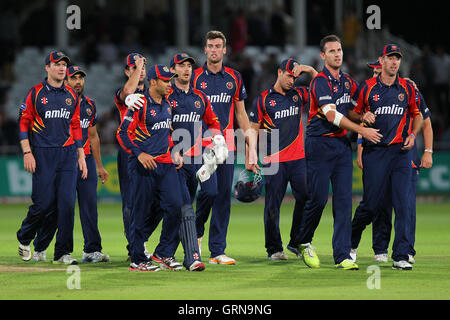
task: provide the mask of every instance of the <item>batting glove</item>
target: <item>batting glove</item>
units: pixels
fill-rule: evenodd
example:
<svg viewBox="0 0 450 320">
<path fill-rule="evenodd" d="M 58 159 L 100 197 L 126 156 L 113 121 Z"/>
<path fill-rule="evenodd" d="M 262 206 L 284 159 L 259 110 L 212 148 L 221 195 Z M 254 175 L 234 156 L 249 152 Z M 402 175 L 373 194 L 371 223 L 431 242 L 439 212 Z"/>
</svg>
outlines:
<svg viewBox="0 0 450 320">
<path fill-rule="evenodd" d="M 204 163 L 197 172 L 196 175 L 198 181 L 202 183 L 203 182 L 207 181 L 216 170 L 217 168 L 217 160 L 213 151 L 208 153 L 204 153 L 203 155 L 203 159 Z"/>
<path fill-rule="evenodd" d="M 217 162 L 217 164 L 222 164 L 225 162 L 229 155 L 227 146 L 224 137 L 221 135 L 217 135 L 212 138 L 213 143 L 213 149 Z"/>
<path fill-rule="evenodd" d="M 145 96 L 141 94 L 131 94 L 126 97 L 125 102 L 128 108 L 132 109 L 134 111 L 138 110 L 145 105 Z"/>
</svg>

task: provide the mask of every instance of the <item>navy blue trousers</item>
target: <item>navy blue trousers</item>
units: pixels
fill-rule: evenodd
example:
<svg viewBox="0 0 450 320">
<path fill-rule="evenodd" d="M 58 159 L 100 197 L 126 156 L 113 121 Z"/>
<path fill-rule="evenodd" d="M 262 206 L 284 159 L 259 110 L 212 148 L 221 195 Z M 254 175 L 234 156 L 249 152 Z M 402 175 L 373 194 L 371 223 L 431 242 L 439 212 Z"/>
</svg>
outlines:
<svg viewBox="0 0 450 320">
<path fill-rule="evenodd" d="M 125 151 L 119 147 L 117 157 L 117 164 L 119 183 L 122 205 L 123 223 L 125 236 L 128 242 L 127 247 L 129 252 L 130 235 L 129 237 L 130 227 L 130 213 L 131 209 L 130 196 L 130 176 L 128 170 L 128 160 L 130 155 Z"/>
<path fill-rule="evenodd" d="M 410 226 L 411 216 L 410 210 L 411 176 L 412 171 L 408 151 L 401 150 L 402 144 L 396 144 L 389 147 L 374 147 L 364 148 L 363 155 L 363 179 L 364 191 L 363 200 L 360 204 L 360 208 L 355 214 L 352 224 L 352 247 L 356 248 L 360 241 L 362 233 L 366 226 L 372 222 L 376 216 L 382 212 L 386 212 L 391 202 L 395 212 L 395 221 L 394 223 L 395 235 L 392 258 L 395 261 L 408 260 L 408 255 L 410 251 L 410 240 L 411 230 Z M 381 221 L 386 221 L 389 219 L 384 219 Z"/>
<path fill-rule="evenodd" d="M 290 245 L 296 246 L 295 241 L 300 235 L 300 229 L 304 206 L 308 196 L 307 192 L 306 163 L 306 159 L 297 160 L 279 163 L 279 167 L 277 173 L 273 175 L 265 175 L 265 202 L 264 215 L 265 237 L 265 246 L 269 257 L 274 253 L 283 251 L 282 240 L 279 225 L 280 211 L 281 205 L 287 188 L 287 184 L 290 183 L 295 200 L 295 205 L 292 217 L 292 222 L 290 234 Z"/>
<path fill-rule="evenodd" d="M 212 210 L 209 233 L 209 248 L 211 257 L 215 257 L 219 255 L 225 254 L 227 232 L 230 218 L 231 200 L 232 187 L 234 175 L 234 163 L 230 164 L 219 164 L 215 173 L 203 185 L 197 196 L 196 219 L 197 238 L 203 237 L 206 223 Z M 234 152 L 229 152 L 229 158 L 227 162 L 231 160 L 230 157 L 234 157 Z"/>
<path fill-rule="evenodd" d="M 82 180 L 81 176 L 82 172 L 78 170 L 76 191 L 77 190 L 80 218 L 84 240 L 84 246 L 83 251 L 87 253 L 102 251 L 101 238 L 98 227 L 97 194 L 97 182 L 98 182 L 95 159 L 91 153 L 90 155 L 86 155 L 86 162 L 88 170 L 88 177 Z M 46 250 L 52 240 L 57 229 L 57 225 L 55 217 L 57 217 L 57 211 L 55 210 L 48 214 L 48 217 L 39 231 L 34 241 L 34 245 L 35 251 L 42 251 Z"/>
<path fill-rule="evenodd" d="M 373 220 L 372 231 L 372 247 L 375 254 L 387 254 L 391 236 L 392 224 L 392 208 L 391 191 L 385 196 L 384 205 L 375 216 Z M 419 174 L 419 169 L 415 168 L 412 168 L 411 181 L 411 190 L 409 194 L 409 210 L 410 214 L 409 229 L 409 237 L 410 254 L 415 256 L 416 252 L 414 248 L 415 242 L 416 220 L 416 193 Z M 361 205 L 355 210 L 355 215 L 360 215 L 359 211 L 361 211 Z M 352 243 L 352 248 L 358 248 L 359 242 L 357 243 Z M 354 227 L 358 229 L 358 226 Z"/>
<path fill-rule="evenodd" d="M 58 211 L 56 218 L 58 231 L 56 237 L 54 256 L 55 261 L 65 254 L 70 254 L 73 250 L 73 239 L 74 211 L 76 195 L 76 186 L 78 166 L 77 163 L 77 153 L 75 145 L 62 148 L 45 148 L 33 147 L 33 154 L 36 161 L 36 170 L 32 177 L 32 193 L 31 197 L 33 203 L 29 208 L 27 215 L 17 233 L 17 239 L 24 245 L 29 245 L 45 222 L 47 216 L 52 212 Z"/>
<path fill-rule="evenodd" d="M 131 261 L 138 264 L 148 260 L 144 253 L 144 243 L 147 239 L 146 221 L 151 213 L 151 207 L 158 193 L 161 199 L 160 206 L 164 213 L 162 229 L 159 243 L 155 250 L 156 254 L 161 257 L 170 257 L 174 255 L 172 248 L 173 243 L 177 241 L 178 234 L 181 221 L 180 210 L 182 203 L 178 174 L 174 164 L 157 163 L 157 167 L 153 170 L 148 170 L 143 167 L 136 157 L 132 156 L 129 161 L 129 169 L 131 181 L 131 186 L 130 190 L 132 207 L 131 211 L 130 240 Z"/>
<path fill-rule="evenodd" d="M 353 167 L 352 152 L 349 140 L 345 137 L 340 138 L 318 137 L 307 137 L 305 140 L 305 147 L 307 171 L 307 182 L 309 193 L 305 206 L 301 226 L 300 235 L 296 242 L 300 244 L 310 243 L 313 239 L 314 233 L 317 228 L 321 218 L 323 211 L 328 200 L 330 181 L 332 189 L 332 209 L 334 221 L 334 226 L 332 242 L 333 251 L 333 255 L 336 265 L 346 259 L 350 259 L 351 235 L 352 201 L 352 175 Z"/>
</svg>

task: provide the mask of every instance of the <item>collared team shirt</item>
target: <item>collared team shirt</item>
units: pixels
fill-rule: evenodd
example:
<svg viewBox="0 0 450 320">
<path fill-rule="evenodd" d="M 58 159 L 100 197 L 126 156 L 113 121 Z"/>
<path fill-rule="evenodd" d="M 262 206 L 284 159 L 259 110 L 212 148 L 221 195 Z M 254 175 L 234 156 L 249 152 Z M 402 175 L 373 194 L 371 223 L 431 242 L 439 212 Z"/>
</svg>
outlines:
<svg viewBox="0 0 450 320">
<path fill-rule="evenodd" d="M 135 156 L 139 156 L 143 152 L 153 156 L 155 161 L 162 163 L 173 163 L 170 153 L 170 148 L 174 145 L 171 139 L 172 121 L 172 110 L 170 102 L 164 97 L 160 104 L 152 99 L 150 95 L 145 95 L 145 105 L 135 112 L 129 108 L 118 130 L 117 138 L 121 146 L 127 151 L 131 151 Z"/>
<path fill-rule="evenodd" d="M 199 68 L 194 71 L 192 84 L 194 88 L 203 92 L 206 94 L 218 119 L 227 144 L 228 150 L 233 151 L 235 150 L 234 139 L 234 125 L 235 103 L 247 99 L 247 94 L 240 73 L 233 69 L 224 66 L 219 72 L 215 73 L 211 72 L 206 65 Z"/>
<path fill-rule="evenodd" d="M 302 115 L 308 103 L 308 93 L 306 88 L 293 88 L 284 95 L 278 92 L 273 87 L 263 92 L 255 98 L 249 118 L 251 122 L 260 124 L 260 128 L 264 130 L 267 134 L 267 155 L 263 160 L 264 163 L 284 162 L 301 159 L 305 157 L 303 138 L 303 124 Z M 272 140 L 273 130 L 278 130 L 279 138 L 279 146 L 277 150 L 272 150 Z"/>
<path fill-rule="evenodd" d="M 184 147 L 183 154 L 191 157 L 201 155 L 202 137 L 202 120 L 210 130 L 221 134 L 221 130 L 219 121 L 211 106 L 210 102 L 205 93 L 191 87 L 186 92 L 174 86 L 171 90 L 167 97 L 172 106 L 172 126 L 174 130 L 181 129 L 186 129 L 190 136 L 190 141 L 180 141 L 177 143 L 183 143 Z"/>
<path fill-rule="evenodd" d="M 354 105 L 353 96 L 357 91 L 358 85 L 352 77 L 346 73 L 340 71 L 339 75 L 339 79 L 334 78 L 326 67 L 312 80 L 310 86 L 310 105 L 308 122 L 306 135 L 310 137 L 318 137 L 322 136 L 333 137 L 341 137 L 347 135 L 347 130 L 338 127 L 328 121 L 324 113 L 322 112 L 321 107 L 330 104 L 336 105 L 336 110 L 346 116 L 348 115 L 348 110 L 353 109 Z"/>
<path fill-rule="evenodd" d="M 119 126 L 116 132 L 116 137 L 118 137 L 119 132 L 120 128 L 120 124 L 122 123 L 124 118 L 127 114 L 128 108 L 125 103 L 125 102 L 120 99 L 120 94 L 123 89 L 123 86 L 118 89 L 117 89 L 115 94 L 114 95 L 114 100 L 117 111 L 118 118 L 119 122 Z M 135 90 L 135 94 L 142 94 L 147 96 L 148 94 L 148 89 L 145 85 L 143 91 L 138 88 Z M 133 152 L 132 151 L 128 149 L 122 144 L 118 141 L 121 146 L 127 153 L 131 154 Z"/>
<path fill-rule="evenodd" d="M 381 140 L 377 145 L 380 146 L 388 146 L 399 143 L 403 143 L 408 133 L 408 117 L 414 118 L 416 116 L 420 115 L 416 100 L 416 94 L 412 84 L 403 78 L 397 77 L 393 85 L 389 86 L 382 83 L 379 77 L 374 77 L 362 83 L 360 87 L 357 102 L 354 111 L 361 114 L 369 111 L 376 115 L 375 122 L 371 127 L 379 129 L 379 133 L 383 136 Z M 367 140 L 363 139 L 363 147 L 369 147 L 375 145 Z"/>
<path fill-rule="evenodd" d="M 89 135 L 89 131 L 88 133 L 89 127 L 95 126 L 97 121 L 97 115 L 96 106 L 93 100 L 86 96 L 82 95 L 80 97 L 80 123 L 82 131 L 82 138 L 83 148 L 86 155 L 91 154 L 90 142 Z"/>
<path fill-rule="evenodd" d="M 45 80 L 30 90 L 20 107 L 19 116 L 19 140 L 29 139 L 32 146 L 41 147 L 65 147 L 75 143 L 78 148 L 82 148 L 82 133 L 80 125 L 80 109 L 78 96 L 72 88 L 64 84 L 59 88 L 53 87 Z"/>
</svg>

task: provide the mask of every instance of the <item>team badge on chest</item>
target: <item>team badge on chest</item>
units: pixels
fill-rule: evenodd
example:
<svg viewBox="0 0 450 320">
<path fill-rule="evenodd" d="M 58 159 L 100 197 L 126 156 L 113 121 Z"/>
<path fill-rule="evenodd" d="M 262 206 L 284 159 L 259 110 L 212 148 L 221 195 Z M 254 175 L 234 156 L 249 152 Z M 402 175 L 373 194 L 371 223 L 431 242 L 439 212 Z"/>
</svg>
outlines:
<svg viewBox="0 0 450 320">
<path fill-rule="evenodd" d="M 201 105 L 200 101 L 197 100 L 197 102 L 196 100 L 194 104 L 197 109 L 198 109 L 202 106 Z"/>
<path fill-rule="evenodd" d="M 298 97 L 299 96 L 295 95 L 293 96 L 293 100 L 295 103 L 298 102 Z"/>
<path fill-rule="evenodd" d="M 72 104 L 72 99 L 71 98 L 67 98 L 65 101 L 68 106 L 71 106 Z"/>
<path fill-rule="evenodd" d="M 401 102 L 404 101 L 405 97 L 406 96 L 402 93 L 398 95 L 399 102 L 400 100 Z"/>
<path fill-rule="evenodd" d="M 92 116 L 92 110 L 88 107 L 87 109 L 86 107 L 86 112 L 88 116 Z"/>
<path fill-rule="evenodd" d="M 229 90 L 233 89 L 233 83 L 231 82 L 227 82 L 226 86 Z"/>
</svg>

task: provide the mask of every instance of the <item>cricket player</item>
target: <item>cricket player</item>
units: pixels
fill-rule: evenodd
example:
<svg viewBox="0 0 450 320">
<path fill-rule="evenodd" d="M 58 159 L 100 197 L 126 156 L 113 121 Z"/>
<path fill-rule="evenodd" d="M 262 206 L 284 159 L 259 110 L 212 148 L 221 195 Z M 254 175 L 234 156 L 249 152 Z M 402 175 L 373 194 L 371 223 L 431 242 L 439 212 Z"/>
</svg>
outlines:
<svg viewBox="0 0 450 320">
<path fill-rule="evenodd" d="M 24 261 L 29 261 L 31 257 L 30 244 L 43 224 L 49 211 L 57 212 L 57 231 L 54 254 L 54 263 L 77 264 L 77 260 L 72 257 L 75 196 L 76 192 L 77 170 L 80 169 L 82 179 L 86 179 L 88 174 L 82 142 L 82 133 L 80 125 L 80 109 L 78 96 L 72 88 L 64 84 L 69 57 L 60 51 L 51 51 L 45 60 L 45 69 L 48 77 L 30 90 L 20 108 L 19 117 L 19 136 L 24 159 L 24 169 L 32 174 L 32 199 L 33 203 L 29 208 L 28 213 L 17 233 L 17 238 L 19 242 L 19 254 Z"/>
<path fill-rule="evenodd" d="M 181 169 L 184 160 L 178 152 L 174 152 L 172 159 L 171 150 L 173 143 L 170 136 L 172 119 L 172 108 L 169 101 L 165 98 L 171 88 L 171 80 L 176 74 L 170 72 L 167 66 L 161 65 L 154 65 L 149 69 L 148 76 L 150 84 L 148 95 L 142 95 L 130 94 L 125 101 L 126 105 L 130 107 L 119 128 L 117 137 L 121 145 L 132 152 L 129 163 L 131 205 L 130 244 L 131 258 L 130 271 L 157 271 L 161 268 L 179 270 L 183 267 L 173 258 L 174 252 L 172 245 L 177 239 L 181 220 L 180 211 L 183 204 L 178 174 L 176 169 Z M 150 208 L 155 198 L 159 194 L 161 201 L 160 205 L 164 212 L 163 224 L 160 241 L 153 254 L 152 260 L 160 264 L 158 266 L 153 264 L 144 253 L 144 243 L 146 239 L 145 228 L 145 221 L 151 213 Z"/>
<path fill-rule="evenodd" d="M 185 253 L 184 265 L 188 271 L 202 271 L 205 267 L 201 260 L 201 254 L 198 248 L 195 213 L 192 205 L 198 186 L 197 173 L 202 166 L 202 123 L 204 122 L 211 133 L 220 137 L 224 143 L 222 150 L 228 157 L 228 150 L 223 138 L 219 121 L 211 106 L 210 102 L 205 93 L 194 88 L 190 85 L 195 59 L 184 53 L 174 55 L 170 63 L 170 71 L 179 75 L 174 80 L 174 84 L 171 91 L 167 97 L 172 104 L 173 117 L 172 124 L 174 131 L 172 135 L 174 142 L 178 142 L 177 147 L 181 146 L 183 151 L 183 167 L 178 170 L 183 198 L 183 206 L 181 210 L 182 223 L 180 229 L 180 237 Z M 217 181 L 210 176 L 216 177 L 212 172 L 208 172 L 209 179 L 201 183 L 201 188 L 207 195 L 215 198 L 216 194 L 209 195 L 208 192 L 215 192 Z M 217 152 L 219 146 L 212 148 Z M 208 187 L 208 183 L 212 183 L 212 187 Z M 213 142 L 220 138 L 216 136 Z"/>
<path fill-rule="evenodd" d="M 231 194 L 234 172 L 234 116 L 238 125 L 243 131 L 250 151 L 246 157 L 246 162 L 253 165 L 257 164 L 256 139 L 251 135 L 249 122 L 244 101 L 247 97 L 246 91 L 240 73 L 223 65 L 223 59 L 226 52 L 226 38 L 221 31 L 210 31 L 206 34 L 204 51 L 207 60 L 205 65 L 195 70 L 193 80 L 193 88 L 205 92 L 210 101 L 213 109 L 219 120 L 229 152 L 227 162 L 218 165 L 216 172 L 217 178 L 217 191 L 206 191 L 202 189 L 197 196 L 196 219 L 197 234 L 200 248 L 206 222 L 212 207 L 209 235 L 209 245 L 210 255 L 209 264 L 234 265 L 236 261 L 225 254 L 227 233 L 230 215 Z M 221 195 L 213 198 L 214 193 Z"/>
<path fill-rule="evenodd" d="M 262 160 L 266 167 L 269 164 L 278 163 L 279 167 L 275 174 L 266 174 L 264 178 L 266 191 L 265 198 L 264 218 L 265 234 L 265 245 L 269 260 L 287 260 L 288 256 L 283 250 L 282 242 L 279 225 L 280 207 L 289 181 L 295 198 L 295 208 L 293 212 L 290 236 L 291 240 L 287 248 L 298 255 L 298 250 L 290 243 L 299 236 L 300 226 L 307 195 L 306 163 L 303 142 L 303 123 L 302 114 L 308 103 L 308 93 L 306 88 L 295 88 L 294 83 L 299 74 L 304 71 L 309 72 L 314 79 L 318 72 L 308 66 L 303 66 L 294 59 L 286 59 L 279 65 L 277 80 L 273 87 L 263 92 L 255 99 L 250 115 L 251 127 L 258 135 L 259 129 L 264 129 L 267 135 L 267 156 Z M 272 150 L 272 141 L 279 137 L 278 148 Z M 278 135 L 272 138 L 272 132 L 278 130 Z M 302 69 L 295 73 L 295 67 Z"/>
<path fill-rule="evenodd" d="M 146 71 L 145 67 L 147 62 L 146 58 L 138 53 L 129 53 L 125 59 L 124 72 L 128 79 L 123 87 L 119 88 L 114 95 L 114 99 L 118 112 L 120 123 L 122 123 L 123 119 L 127 112 L 127 107 L 125 104 L 125 99 L 129 94 L 140 93 L 144 94 L 147 90 L 145 85 Z M 131 152 L 119 147 L 118 149 L 117 162 L 119 183 L 122 201 L 123 222 L 124 226 L 124 232 L 128 242 L 127 249 L 129 254 L 129 245 L 130 241 L 129 230 L 130 220 L 129 189 L 128 157 Z"/>
<path fill-rule="evenodd" d="M 100 140 L 96 129 L 97 115 L 97 109 L 93 100 L 83 94 L 84 90 L 86 73 L 80 66 L 71 65 L 67 70 L 67 76 L 64 83 L 74 89 L 77 94 L 80 101 L 80 122 L 82 130 L 82 140 L 88 171 L 88 175 L 86 179 L 82 179 L 81 172 L 78 173 L 76 190 L 77 190 L 80 218 L 84 240 L 84 246 L 82 258 L 82 262 L 108 262 L 110 257 L 102 252 L 101 237 L 98 228 L 97 193 L 97 174 L 103 184 L 108 180 L 108 173 L 104 168 L 102 162 L 100 148 Z M 34 242 L 35 251 L 32 258 L 35 261 L 46 261 L 46 250 L 52 239 L 56 231 L 57 226 L 56 221 L 47 220 L 44 224 Z"/>
<path fill-rule="evenodd" d="M 420 168 L 431 168 L 433 162 L 432 158 L 433 148 L 433 133 L 431 121 L 431 113 L 422 95 L 416 88 L 416 102 L 419 109 L 424 120 L 423 122 L 422 131 L 424 139 L 425 150 L 421 159 L 419 160 L 416 143 L 410 152 L 412 157 L 411 164 L 412 171 L 411 180 L 410 209 L 411 216 L 409 241 L 410 243 L 410 252 L 408 256 L 408 261 L 411 265 L 415 263 L 414 257 L 416 253 L 414 249 L 415 237 L 416 195 L 418 176 L 420 172 Z M 374 261 L 383 263 L 388 262 L 388 248 L 391 236 L 392 222 L 392 203 L 389 198 L 384 201 L 385 206 L 375 216 L 373 220 L 372 237 L 374 254 Z M 362 160 L 362 138 L 358 136 L 357 164 L 360 169 L 363 169 Z M 378 62 L 368 63 L 368 66 L 373 69 L 374 77 L 377 77 L 381 72 L 381 64 Z M 358 238 L 353 240 L 351 253 L 352 259 L 356 262 L 357 248 L 359 244 Z M 354 215 L 359 217 L 361 209 L 359 205 Z M 354 224 L 355 229 L 360 227 L 356 224 Z"/>
<path fill-rule="evenodd" d="M 359 212 L 353 219 L 352 234 L 352 243 L 358 243 L 363 229 L 372 221 L 375 216 L 385 204 L 383 200 L 390 199 L 395 211 L 395 236 L 392 256 L 394 269 L 405 270 L 412 270 L 412 265 L 407 261 L 410 250 L 409 232 L 410 220 L 409 198 L 411 189 L 411 155 L 409 151 L 414 146 L 416 137 L 422 126 L 422 117 L 417 106 L 415 89 L 411 83 L 397 75 L 402 59 L 402 53 L 398 45 L 388 44 L 384 48 L 380 56 L 379 61 L 382 66 L 382 72 L 378 77 L 370 79 L 364 82 L 359 89 L 359 96 L 355 108 L 349 111 L 349 116 L 354 119 L 360 119 L 368 125 L 378 129 L 383 136 L 382 140 L 375 144 L 365 139 L 363 143 L 363 175 L 364 193 Z M 411 117 L 411 129 L 408 128 L 408 117 Z"/>
<path fill-rule="evenodd" d="M 320 261 L 311 243 L 328 198 L 330 179 L 333 193 L 333 206 L 334 228 L 332 246 L 336 269 L 355 270 L 359 267 L 350 259 L 351 235 L 352 199 L 352 172 L 353 166 L 351 145 L 347 135 L 347 129 L 361 134 L 370 141 L 376 143 L 380 141 L 381 136 L 376 129 L 366 128 L 354 123 L 346 117 L 347 111 L 352 105 L 352 97 L 357 89 L 357 84 L 350 76 L 340 70 L 343 60 L 343 53 L 340 39 L 334 35 L 329 35 L 322 39 L 320 45 L 320 56 L 325 64 L 323 70 L 312 81 L 310 87 L 310 106 L 305 145 L 309 197 L 305 206 L 300 235 L 294 243 L 301 253 L 306 265 L 312 268 L 320 268 Z"/>
</svg>

